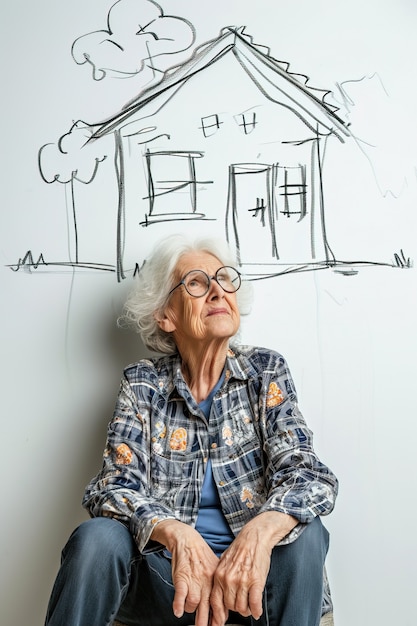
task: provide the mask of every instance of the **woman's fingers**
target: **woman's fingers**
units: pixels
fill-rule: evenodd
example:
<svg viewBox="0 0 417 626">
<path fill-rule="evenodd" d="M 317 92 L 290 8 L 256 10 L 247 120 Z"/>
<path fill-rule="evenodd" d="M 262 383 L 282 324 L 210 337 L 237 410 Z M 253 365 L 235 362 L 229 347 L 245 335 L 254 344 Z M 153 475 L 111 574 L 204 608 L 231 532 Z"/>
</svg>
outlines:
<svg viewBox="0 0 417 626">
<path fill-rule="evenodd" d="M 181 618 L 185 611 L 185 606 L 188 594 L 188 586 L 184 580 L 179 580 L 175 585 L 175 593 L 173 603 L 173 612 L 176 618 Z"/>
<path fill-rule="evenodd" d="M 270 563 L 270 554 L 258 542 L 241 541 L 238 537 L 222 557 L 215 574 L 211 599 L 212 607 L 223 603 L 226 609 L 240 613 L 244 617 L 252 616 L 257 620 L 262 614 L 262 606 L 263 594 Z"/>
</svg>

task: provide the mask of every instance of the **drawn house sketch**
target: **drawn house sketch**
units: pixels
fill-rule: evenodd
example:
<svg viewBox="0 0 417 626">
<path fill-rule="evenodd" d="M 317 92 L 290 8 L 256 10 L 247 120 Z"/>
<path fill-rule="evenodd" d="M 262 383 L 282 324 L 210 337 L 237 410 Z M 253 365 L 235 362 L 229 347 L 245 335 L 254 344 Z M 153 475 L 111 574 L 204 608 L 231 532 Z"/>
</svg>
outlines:
<svg viewBox="0 0 417 626">
<path fill-rule="evenodd" d="M 352 260 L 346 265 L 332 247 L 327 230 L 323 172 L 325 156 L 333 143 L 339 145 L 353 138 L 349 126 L 339 115 L 337 107 L 327 102 L 329 91 L 311 87 L 307 76 L 291 72 L 289 63 L 276 60 L 267 47 L 255 43 L 244 27 L 225 27 L 216 38 L 197 47 L 189 58 L 169 69 L 156 71 L 151 53 L 146 61 L 154 79 L 115 115 L 100 123 L 75 122 L 56 144 L 47 144 L 39 150 L 39 170 L 46 183 L 61 182 L 69 188 L 75 248 L 69 260 L 52 262 L 42 253 L 36 261 L 30 251 L 11 269 L 57 265 L 115 272 L 118 282 L 137 270 L 145 259 L 139 255 L 145 241 L 175 229 L 198 235 L 207 231 L 227 239 L 236 257 L 236 263 L 247 278 L 269 277 L 279 274 L 332 267 L 343 273 L 354 273 Z M 115 188 L 111 219 L 105 228 L 113 230 L 115 245 L 105 259 L 90 259 L 89 243 L 76 216 L 87 213 L 76 193 L 77 188 L 96 185 L 96 176 L 105 167 L 112 167 Z M 89 55 L 80 48 L 83 37 L 74 42 L 73 53 L 93 66 L 94 77 L 102 78 L 109 70 L 93 65 Z M 396 254 L 394 263 L 383 264 L 409 268 L 411 260 Z M 182 50 L 188 49 L 194 40 L 194 28 L 187 22 L 188 39 Z M 59 159 L 65 159 L 64 173 L 57 173 Z M 120 0 L 111 9 L 123 6 Z M 153 11 L 159 6 L 152 2 Z"/>
<path fill-rule="evenodd" d="M 226 27 L 218 38 L 200 47 L 190 60 L 166 75 L 159 84 L 145 91 L 119 114 L 96 129 L 91 141 L 97 141 L 110 133 L 115 133 L 119 181 L 119 224 L 125 223 L 127 213 L 134 211 L 141 228 L 148 228 L 164 221 L 219 219 L 230 244 L 235 251 L 238 264 L 250 275 L 252 266 L 257 266 L 256 273 L 278 272 L 280 267 L 285 268 L 336 262 L 326 234 L 321 173 L 323 164 L 324 143 L 330 138 L 342 141 L 350 135 L 348 129 L 336 113 L 335 108 L 323 102 L 327 92 L 306 87 L 307 78 L 289 73 L 288 66 L 273 59 L 266 48 L 256 45 L 243 29 Z M 128 197 L 128 177 L 133 167 L 137 177 L 142 173 L 142 194 L 137 190 L 135 206 Z M 120 232 L 119 250 L 124 247 L 126 233 Z M 118 273 L 123 274 L 122 258 Z"/>
</svg>

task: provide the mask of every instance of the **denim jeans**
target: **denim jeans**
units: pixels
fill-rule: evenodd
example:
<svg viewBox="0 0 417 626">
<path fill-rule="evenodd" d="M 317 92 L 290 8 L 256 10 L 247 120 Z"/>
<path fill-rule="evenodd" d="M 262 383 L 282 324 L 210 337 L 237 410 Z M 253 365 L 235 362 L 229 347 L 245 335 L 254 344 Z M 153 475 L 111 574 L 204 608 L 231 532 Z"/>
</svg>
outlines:
<svg viewBox="0 0 417 626">
<path fill-rule="evenodd" d="M 194 616 L 186 613 L 180 620 L 171 613 L 174 590 L 171 575 L 171 562 L 162 552 L 140 555 L 129 531 L 121 522 L 107 518 L 94 518 L 83 523 L 74 531 L 63 551 L 61 565 L 52 592 L 48 608 L 45 626 L 109 626 L 117 618 L 128 626 L 188 626 L 194 623 Z M 262 617 L 257 621 L 231 613 L 228 621 L 251 626 L 283 626 L 318 626 L 321 618 L 324 562 L 328 547 L 328 535 L 319 518 L 315 518 L 294 543 L 274 548 L 271 558 L 271 565 L 264 593 L 264 609 Z"/>
</svg>

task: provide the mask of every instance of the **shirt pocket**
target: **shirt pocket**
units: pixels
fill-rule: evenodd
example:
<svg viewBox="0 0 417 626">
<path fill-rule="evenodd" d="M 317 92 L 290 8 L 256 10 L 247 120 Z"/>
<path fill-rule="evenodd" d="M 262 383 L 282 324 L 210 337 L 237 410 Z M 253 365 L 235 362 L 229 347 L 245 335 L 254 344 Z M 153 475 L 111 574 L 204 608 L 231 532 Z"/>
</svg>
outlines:
<svg viewBox="0 0 417 626">
<path fill-rule="evenodd" d="M 234 406 L 229 406 L 227 411 L 223 411 L 223 419 L 219 421 L 219 437 L 221 445 L 232 448 L 236 445 L 244 447 L 248 444 L 255 445 L 259 440 L 257 432 L 257 428 L 254 423 L 254 417 L 251 411 L 243 404 L 239 403 Z"/>
<path fill-rule="evenodd" d="M 155 453 L 153 453 L 150 464 L 151 468 L 151 483 L 154 490 L 165 493 L 171 489 L 177 489 L 182 483 L 187 462 L 183 454 L 174 454 L 168 457 Z"/>
<path fill-rule="evenodd" d="M 250 476 L 252 480 L 257 481 L 258 480 L 262 481 L 264 466 L 264 459 L 262 442 L 259 436 L 257 426 L 254 422 L 252 416 L 243 409 L 236 411 L 230 411 L 226 419 L 220 429 L 221 444 L 221 451 L 218 453 L 223 455 L 223 459 L 228 459 L 230 465 L 234 470 L 236 477 Z"/>
<path fill-rule="evenodd" d="M 166 501 L 175 502 L 180 491 L 187 487 L 196 470 L 196 465 L 201 454 L 198 448 L 193 451 L 190 431 L 184 427 L 178 426 L 171 429 L 159 426 L 157 422 L 152 432 L 151 441 L 150 468 L 151 491 L 155 497 L 161 497 Z"/>
</svg>

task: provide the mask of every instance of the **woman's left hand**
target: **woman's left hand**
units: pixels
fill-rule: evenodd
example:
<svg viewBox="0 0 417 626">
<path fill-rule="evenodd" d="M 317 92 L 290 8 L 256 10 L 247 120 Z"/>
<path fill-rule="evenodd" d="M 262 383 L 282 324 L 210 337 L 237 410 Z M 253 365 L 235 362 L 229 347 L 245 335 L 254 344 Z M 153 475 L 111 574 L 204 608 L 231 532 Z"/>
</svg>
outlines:
<svg viewBox="0 0 417 626">
<path fill-rule="evenodd" d="M 262 603 L 263 593 L 269 570 L 272 548 L 298 524 L 298 520 L 286 514 L 273 511 L 262 513 L 247 523 L 238 536 L 224 553 L 215 572 L 210 601 L 213 611 L 211 626 L 224 626 L 216 622 L 214 616 L 219 613 L 220 606 L 236 612 L 246 617 L 251 615 L 255 619 L 259 619 L 262 614 Z"/>
<path fill-rule="evenodd" d="M 172 575 L 175 592 L 173 603 L 173 612 L 178 619 L 185 613 L 196 613 L 195 626 L 208 626 L 212 621 L 223 626 L 227 618 L 227 611 L 222 603 L 218 604 L 215 611 L 210 607 L 210 595 L 212 590 L 213 578 L 219 562 L 218 558 L 198 532 L 193 528 L 179 521 L 170 519 L 162 522 L 155 527 L 152 538 L 164 545 L 169 549 L 172 555 Z"/>
</svg>

